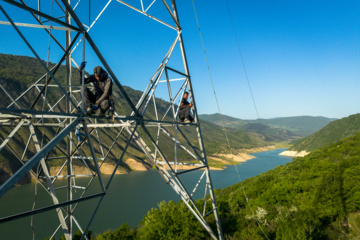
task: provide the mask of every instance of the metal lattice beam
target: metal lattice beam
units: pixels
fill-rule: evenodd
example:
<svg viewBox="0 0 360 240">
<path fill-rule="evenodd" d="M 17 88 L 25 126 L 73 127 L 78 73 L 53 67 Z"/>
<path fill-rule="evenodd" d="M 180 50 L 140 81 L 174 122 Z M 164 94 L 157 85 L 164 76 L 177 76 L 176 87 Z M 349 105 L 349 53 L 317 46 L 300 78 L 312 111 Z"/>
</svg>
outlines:
<svg viewBox="0 0 360 240">
<path fill-rule="evenodd" d="M 149 10 L 156 7 L 153 0 L 147 7 L 139 0 L 140 7 L 126 1 L 118 0 L 113 4 L 121 4 L 174 31 L 175 36 L 159 66 L 150 78 L 149 83 L 138 101 L 134 103 L 106 60 L 89 32 L 99 18 L 107 8 L 112 6 L 109 0 L 89 27 L 84 24 L 78 14 L 79 7 L 72 7 L 70 0 L 56 1 L 60 10 L 55 17 L 52 12 L 47 12 L 39 5 L 37 10 L 33 7 L 34 3 L 17 2 L 12 0 L 2 0 L 21 11 L 30 13 L 34 22 L 15 22 L 0 3 L 0 10 L 9 21 L 0 21 L 1 25 L 14 28 L 18 34 L 44 68 L 45 73 L 25 90 L 21 93 L 15 93 L 0 83 L 0 87 L 10 104 L 4 105 L 0 104 L 0 126 L 8 131 L 2 132 L 0 147 L 0 158 L 4 153 L 4 149 L 9 149 L 12 156 L 23 164 L 7 181 L 0 186 L 0 198 L 4 195 L 26 174 L 31 173 L 48 192 L 53 204 L 1 218 L 0 224 L 6 222 L 47 211 L 56 211 L 60 223 L 53 233 L 52 237 L 61 229 L 67 240 L 71 238 L 74 226 L 80 229 L 84 237 L 91 224 L 119 166 L 123 161 L 127 150 L 135 145 L 144 153 L 150 163 L 154 165 L 162 177 L 174 190 L 213 239 L 223 239 L 222 231 L 201 131 L 186 55 L 183 37 L 175 0 L 162 0 L 164 14 L 168 14 L 171 24 L 148 13 Z M 78 67 L 85 57 L 85 45 L 83 41 L 83 59 L 73 59 L 74 51 L 81 51 L 78 47 L 81 41 L 85 40 L 109 74 L 132 113 L 122 115 L 116 111 L 113 119 L 86 115 L 83 106 L 84 99 L 83 92 L 84 87 L 72 83 L 71 65 Z M 44 64 L 39 55 L 19 28 L 36 29 L 45 29 L 44 34 L 49 36 L 63 52 L 54 67 L 50 68 Z M 74 211 L 81 202 L 98 197 L 98 203 L 84 230 L 79 224 Z M 183 123 L 178 120 L 181 100 L 185 91 L 189 92 L 195 121 L 191 123 Z M 67 179 L 67 200 L 59 201 L 57 189 L 54 185 L 59 178 Z M 106 184 L 102 178 L 101 167 L 105 161 L 115 161 L 110 179 Z M 193 171 L 202 171 L 200 178 L 194 181 L 192 188 L 185 186 L 180 178 Z M 167 107 L 163 111 L 156 96 L 159 92 L 163 83 L 168 97 Z M 174 51 L 178 47 L 181 54 L 182 67 L 168 67 Z M 203 207 L 199 207 L 195 204 L 194 193 L 205 190 Z M 65 82 L 58 80 L 58 71 L 65 60 L 66 70 Z M 23 146 L 12 147 L 18 135 L 28 135 Z M 98 183 L 99 190 L 96 194 L 86 195 L 91 183 Z M 74 167 L 75 162 L 86 168 L 88 173 L 77 173 Z M 86 177 L 90 180 L 83 186 L 75 185 L 78 177 Z M 52 160 L 62 161 L 57 172 L 52 172 Z M 207 220 L 210 214 L 215 220 L 217 229 L 212 229 Z M 58 38 L 52 30 L 65 32 L 66 39 Z M 173 151 L 164 152 L 164 143 L 173 144 Z M 76 188 L 82 193 L 74 200 L 73 193 Z M 120 151 L 120 155 L 113 160 L 109 157 Z M 103 141 L 105 137 L 113 136 L 111 142 Z M 22 103 L 33 97 L 32 104 Z M 37 167 L 41 168 L 40 173 L 33 170 Z M 188 156 L 182 159 L 180 153 Z M 72 37 L 70 32 L 77 32 Z M 53 96 L 49 97 L 48 90 Z M 56 84 L 49 84 L 53 80 Z M 208 198 L 212 204 L 208 205 Z"/>
</svg>

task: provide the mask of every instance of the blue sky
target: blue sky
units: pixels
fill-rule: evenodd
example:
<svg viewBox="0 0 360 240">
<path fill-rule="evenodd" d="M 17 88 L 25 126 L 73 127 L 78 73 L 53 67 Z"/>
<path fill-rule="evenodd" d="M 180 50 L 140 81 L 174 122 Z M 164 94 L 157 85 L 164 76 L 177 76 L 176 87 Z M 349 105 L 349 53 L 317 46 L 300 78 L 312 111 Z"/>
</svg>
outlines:
<svg viewBox="0 0 360 240">
<path fill-rule="evenodd" d="M 250 83 L 260 118 L 267 118 L 306 115 L 341 118 L 359 112 L 360 94 L 360 1 L 345 1 L 302 1 L 228 0 Z M 156 69 L 176 36 L 174 31 L 114 1 L 89 32 L 116 74 L 121 83 L 139 90 L 144 90 L 149 79 Z M 222 113 L 228 115 L 244 119 L 256 119 L 257 117 L 245 76 L 225 0 L 211 1 L 194 0 L 216 91 Z M 199 114 L 216 113 L 217 109 L 192 6 L 191 0 L 182 0 L 177 3 L 195 96 Z M 0 53 L 33 56 L 10 26 L 0 25 L 2 36 L 0 40 Z M 48 48 L 48 37 L 43 30 L 33 30 L 21 28 L 43 59 L 46 59 Z M 6 3 L 0 3 L 16 23 L 31 21 L 26 13 L 19 14 L 15 8 Z M 148 12 L 171 23 L 159 0 Z M 86 49 L 87 70 L 91 71 L 94 66 L 100 64 L 88 45 Z M 107 1 L 92 1 L 91 14 L 93 20 Z M 88 1 L 82 1 L 76 11 L 84 19 L 88 18 Z M 61 52 L 52 42 L 50 60 L 56 62 L 61 56 Z M 73 54 L 76 61 L 81 62 L 81 48 Z M 178 66 L 180 62 L 174 58 L 168 66 Z M 0 21 L 6 21 L 4 15 L 0 12 Z M 175 52 L 173 57 L 178 57 L 179 53 Z M 140 1 L 127 1 L 136 4 Z"/>
</svg>

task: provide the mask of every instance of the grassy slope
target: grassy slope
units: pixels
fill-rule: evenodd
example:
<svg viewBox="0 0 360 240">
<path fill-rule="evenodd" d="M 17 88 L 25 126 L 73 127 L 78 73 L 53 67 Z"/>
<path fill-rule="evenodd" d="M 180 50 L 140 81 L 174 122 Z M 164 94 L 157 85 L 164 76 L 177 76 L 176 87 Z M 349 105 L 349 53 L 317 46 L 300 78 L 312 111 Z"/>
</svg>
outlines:
<svg viewBox="0 0 360 240">
<path fill-rule="evenodd" d="M 249 204 L 247 203 L 240 183 L 221 190 L 216 190 L 216 195 L 219 213 L 221 218 L 223 231 L 226 239 L 266 239 L 265 233 L 268 239 L 360 239 L 360 187 L 358 183 L 360 179 L 360 132 L 354 136 L 344 139 L 339 142 L 332 144 L 315 151 L 303 158 L 297 158 L 284 166 L 279 166 L 272 170 L 253 178 L 248 179 L 243 182 L 243 187 L 249 199 Z M 207 239 L 208 237 L 201 227 L 184 207 L 184 203 L 164 202 L 159 205 L 159 209 L 152 209 L 143 220 L 138 228 L 130 229 L 125 225 L 115 231 L 102 234 L 96 239 L 107 239 L 106 237 L 111 235 L 115 239 L 120 236 L 126 236 L 130 239 L 163 238 L 187 239 L 191 237 L 195 239 Z M 208 218 L 209 222 L 214 225 L 213 218 Z M 202 206 L 202 199 L 196 203 Z"/>
<path fill-rule="evenodd" d="M 356 114 L 332 122 L 322 129 L 315 133 L 305 138 L 299 142 L 294 145 L 290 150 L 300 151 L 304 150 L 309 151 L 320 148 L 328 144 L 336 142 L 343 138 L 351 136 L 360 131 L 360 114 Z"/>
</svg>

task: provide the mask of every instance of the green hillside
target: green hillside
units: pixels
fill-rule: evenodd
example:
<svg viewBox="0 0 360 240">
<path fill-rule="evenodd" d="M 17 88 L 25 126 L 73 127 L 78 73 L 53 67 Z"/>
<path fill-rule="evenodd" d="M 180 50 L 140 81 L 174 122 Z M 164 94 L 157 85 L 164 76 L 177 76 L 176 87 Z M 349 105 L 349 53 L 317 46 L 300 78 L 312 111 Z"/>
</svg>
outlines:
<svg viewBox="0 0 360 240">
<path fill-rule="evenodd" d="M 360 131 L 360 114 L 356 114 L 332 122 L 322 129 L 315 133 L 303 139 L 292 147 L 291 146 L 290 150 L 299 151 L 307 150 L 305 151 L 311 151 L 315 149 L 318 149 L 328 144 L 336 142 L 343 138 L 345 138 L 353 135 Z"/>
<path fill-rule="evenodd" d="M 44 72 L 39 62 L 34 58 L 22 56 L 17 56 L 4 54 L 0 54 L 0 83 L 8 89 L 11 89 L 11 93 L 15 96 L 24 91 L 28 87 L 34 83 Z M 210 154 L 215 152 L 224 151 L 228 149 L 223 128 L 210 122 L 205 121 L 201 121 L 202 132 L 204 137 L 205 145 L 209 146 L 207 149 Z M 225 129 L 228 135 L 232 147 L 236 149 L 258 147 L 270 144 L 263 140 L 263 136 L 255 133 L 249 133 L 239 130 Z M 113 87 L 114 97 L 116 101 L 116 109 L 120 115 L 126 114 L 131 112 L 130 108 L 116 86 Z M 139 100 L 143 92 L 124 86 L 130 98 L 135 103 Z M 19 103 L 25 110 L 33 102 L 35 93 L 32 92 L 25 96 L 25 101 Z M 169 104 L 168 102 L 157 98 L 158 110 L 161 116 L 164 114 Z M 154 109 L 153 104 L 149 104 L 147 112 L 145 114 L 145 118 L 155 118 Z M 64 82 L 65 70 L 62 65 L 55 77 L 58 77 L 60 82 Z M 10 103 L 8 97 L 4 94 L 0 94 L 0 99 L 3 107 Z M 77 84 L 77 70 L 73 68 L 73 83 Z M 40 100 L 40 103 L 34 107 L 40 109 L 43 107 Z M 49 68 L 53 67 L 54 63 L 49 63 Z M 196 137 L 196 133 L 194 133 L 193 138 L 194 140 Z M 48 110 L 46 105 L 44 111 Z M 188 133 L 187 128 L 184 128 Z"/>
<path fill-rule="evenodd" d="M 232 117 L 225 115 L 221 115 L 216 113 L 214 114 L 203 114 L 199 116 L 201 120 L 205 120 L 206 121 L 211 122 L 219 126 L 225 125 L 225 127 L 230 128 L 236 129 L 259 134 L 265 141 L 270 142 L 279 142 L 295 140 L 302 137 L 301 135 L 297 134 L 285 129 L 281 128 L 272 127 L 272 126 L 256 122 L 252 122 L 248 120 L 243 120 Z"/>
<path fill-rule="evenodd" d="M 35 58 L 29 57 L 0 54 L 0 84 L 13 96 L 18 96 L 34 83 L 38 79 L 45 73 L 40 63 Z M 229 151 L 225 134 L 226 131 L 233 150 L 266 146 L 271 144 L 264 140 L 264 136 L 255 132 L 246 132 L 241 130 L 225 129 L 213 123 L 205 121 L 201 121 L 202 132 L 206 151 L 208 155 Z M 10 161 L 10 159 L 16 159 L 13 155 L 22 156 L 24 147 L 19 147 L 28 141 L 29 131 L 27 128 L 21 128 L 17 134 L 9 141 L 8 145 L 12 149 L 4 148 L 0 153 L 0 173 L 4 177 L 0 179 L 0 183 L 9 176 L 22 165 L 16 161 Z M 129 115 L 131 110 L 118 88 L 114 85 L 113 92 L 117 112 L 121 115 Z M 29 109 L 38 95 L 38 91 L 33 87 L 21 100 L 16 103 L 23 109 Z M 105 130 L 99 130 L 102 143 L 107 149 L 111 144 L 116 135 L 116 130 L 110 128 Z M 121 140 L 117 141 L 113 151 L 110 153 L 109 163 L 114 163 L 121 154 L 126 141 L 126 135 L 123 135 Z M 134 145 L 128 149 L 124 159 L 132 158 L 138 161 L 146 161 L 145 155 Z M 57 129 L 48 127 L 46 130 L 45 138 L 41 139 L 43 127 L 36 129 L 39 140 L 45 144 L 55 135 Z M 160 144 L 166 156 L 173 159 L 174 147 L 171 141 L 165 141 L 160 136 Z M 50 105 L 54 105 L 61 95 L 60 90 L 50 87 L 46 90 Z M 132 101 L 136 103 L 143 93 L 126 86 L 124 87 Z M 197 142 L 196 133 L 193 127 L 181 127 L 182 131 L 186 132 L 190 142 Z M 161 116 L 164 115 L 169 103 L 160 99 L 156 99 L 157 103 L 157 108 Z M 11 102 L 8 96 L 0 88 L 0 97 L 1 107 L 7 107 Z M 4 126 L 0 130 L 0 143 L 7 137 L 13 128 Z M 151 101 L 145 114 L 145 118 L 155 119 L 154 109 L 154 105 Z M 64 84 L 65 69 L 62 65 L 54 76 Z M 49 107 L 40 100 L 32 107 L 37 110 L 49 111 Z M 37 152 L 32 144 L 24 156 L 24 160 L 29 159 Z M 78 85 L 78 74 L 77 69 L 72 68 L 72 84 Z M 56 112 L 63 112 L 66 108 L 63 100 L 55 109 Z M 189 155 L 179 149 L 178 154 L 179 160 L 189 158 Z M 155 128 L 149 128 L 150 133 L 155 137 L 156 132 Z M 50 166 L 55 166 L 61 162 L 53 161 L 49 162 Z M 53 63 L 47 63 L 50 69 L 56 65 Z M 100 154 L 100 149 L 98 146 L 95 150 Z M 49 84 L 55 84 L 52 80 Z M 140 134 L 142 134 L 141 128 L 139 128 Z M 146 136 L 144 140 L 149 142 Z M 130 170 L 125 169 L 121 166 L 122 170 Z M 56 149 L 53 154 L 57 154 Z M 76 160 L 73 165 L 77 165 Z M 89 151 L 88 148 L 83 151 Z"/>
<path fill-rule="evenodd" d="M 259 123 L 249 123 L 244 125 L 239 128 L 247 132 L 253 132 L 261 134 L 265 136 L 265 141 L 274 142 L 283 141 L 287 141 L 301 138 L 301 136 L 291 131 L 284 129 L 280 128 L 272 127 L 268 125 Z"/>
<path fill-rule="evenodd" d="M 213 114 L 203 114 L 199 115 L 199 118 L 206 121 L 214 123 L 218 125 L 223 126 L 223 120 L 225 124 L 225 127 L 238 128 L 248 123 L 247 121 L 229 116 L 225 115 L 220 115 L 219 113 L 215 113 Z"/>
<path fill-rule="evenodd" d="M 259 121 L 260 123 L 269 125 L 274 127 L 287 129 L 303 136 L 307 136 L 319 130 L 324 127 L 329 123 L 332 121 L 337 120 L 333 118 L 306 116 L 298 116 L 296 117 L 287 117 L 268 119 L 253 120 L 250 122 L 257 122 Z"/>
<path fill-rule="evenodd" d="M 360 132 L 354 136 L 340 141 L 317 150 L 302 158 L 295 158 L 292 162 L 246 180 L 241 184 L 237 184 L 215 192 L 220 216 L 225 239 L 295 239 L 360 239 L 360 233 L 360 171 Z M 208 239 L 208 235 L 203 230 L 182 202 L 177 203 L 171 202 L 159 204 L 159 209 L 151 209 L 137 228 L 130 229 L 127 224 L 122 225 L 119 229 L 113 232 L 109 231 L 97 237 L 98 240 L 109 239 L 168 239 Z M 242 187 L 246 193 L 249 202 L 247 203 Z M 196 202 L 202 206 L 202 199 Z M 208 218 L 213 225 L 215 220 Z"/>
<path fill-rule="evenodd" d="M 236 128 L 240 129 L 244 129 L 244 125 L 249 124 L 254 124 L 254 123 L 267 125 L 274 128 L 278 129 L 282 129 L 293 132 L 293 134 L 303 136 L 307 136 L 319 130 L 325 126 L 330 122 L 337 119 L 332 118 L 307 116 L 289 117 L 277 118 L 269 119 L 247 120 L 243 120 L 225 115 L 221 115 L 226 127 Z M 219 114 L 215 113 L 216 114 L 204 114 L 200 115 L 200 118 L 214 123 L 222 126 L 223 123 Z M 261 132 L 262 134 L 266 134 L 266 132 Z"/>
</svg>

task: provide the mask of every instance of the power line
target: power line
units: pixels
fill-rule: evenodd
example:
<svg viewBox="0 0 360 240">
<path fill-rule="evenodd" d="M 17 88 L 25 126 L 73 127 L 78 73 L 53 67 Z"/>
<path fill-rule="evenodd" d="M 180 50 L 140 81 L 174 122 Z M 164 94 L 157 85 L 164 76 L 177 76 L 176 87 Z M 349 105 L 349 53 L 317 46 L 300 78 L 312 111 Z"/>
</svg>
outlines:
<svg viewBox="0 0 360 240">
<path fill-rule="evenodd" d="M 205 58 L 208 70 L 209 76 L 211 81 L 212 87 L 216 102 L 219 114 L 220 114 L 220 117 L 223 124 L 223 129 L 226 137 L 227 143 L 230 149 L 230 143 L 226 132 L 225 129 L 224 121 L 221 113 L 220 108 L 217 97 L 216 93 L 215 88 L 212 77 L 208 60 L 206 53 L 205 47 L 202 36 L 198 19 L 197 14 L 194 3 L 194 1 L 192 0 L 193 7 L 199 33 Z"/>
<path fill-rule="evenodd" d="M 200 28 L 200 27 L 194 2 L 194 0 L 192 0 L 192 3 L 196 20 L 199 33 L 205 58 L 212 86 L 213 91 L 217 105 L 219 114 L 220 116 L 223 127 L 223 130 L 225 134 L 229 150 L 230 150 L 231 153 L 231 147 L 228 136 L 225 129 L 225 122 L 223 118 L 221 113 L 220 108 L 216 94 L 215 87 L 213 81 L 209 64 L 202 35 Z M 245 66 L 241 52 L 237 37 L 236 38 L 239 52 L 242 60 L 243 66 L 246 76 L 247 81 L 248 83 L 252 98 L 255 108 L 258 119 L 259 119 L 259 115 L 256 106 L 255 102 L 251 88 L 248 78 Z M 255 216 L 254 212 L 248 200 L 248 198 L 244 187 L 240 176 L 239 172 L 235 163 L 233 163 L 237 173 L 241 187 L 247 203 L 251 211 L 253 216 Z M 259 222 L 258 219 L 254 218 L 262 232 L 267 239 L 269 239 Z M 236 33 L 233 22 L 231 17 L 230 10 L 228 4 L 227 4 L 230 16 L 235 34 L 236 36 Z"/>
<path fill-rule="evenodd" d="M 234 34 L 234 35 L 236 39 L 237 47 L 241 60 L 245 75 L 249 89 L 249 91 L 250 91 L 253 103 L 256 113 L 258 120 L 260 119 L 259 114 L 257 108 L 257 107 L 254 96 L 251 86 L 248 76 L 243 57 L 239 42 L 237 35 L 237 34 L 234 23 L 231 13 L 229 5 L 227 0 L 225 0 L 227 7 L 229 15 L 231 21 Z"/>
</svg>

